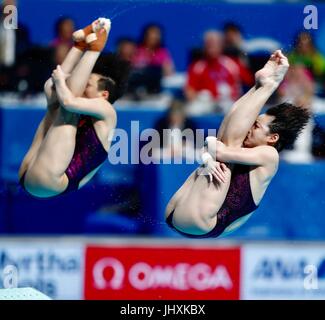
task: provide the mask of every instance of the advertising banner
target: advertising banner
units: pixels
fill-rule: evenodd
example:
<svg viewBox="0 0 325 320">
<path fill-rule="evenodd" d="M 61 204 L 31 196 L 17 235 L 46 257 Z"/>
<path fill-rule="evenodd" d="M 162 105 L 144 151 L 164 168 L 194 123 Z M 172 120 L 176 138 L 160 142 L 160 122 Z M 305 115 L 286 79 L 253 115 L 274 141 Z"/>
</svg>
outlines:
<svg viewBox="0 0 325 320">
<path fill-rule="evenodd" d="M 126 247 L 120 246 L 90 246 L 86 249 L 85 280 L 85 299 L 92 299 L 201 299 L 239 299 L 240 265 L 240 251 L 239 247 L 223 248 L 210 248 L 206 247 L 190 248 L 161 246 L 157 247 L 149 246 Z"/>
<path fill-rule="evenodd" d="M 241 299 L 325 299 L 325 245 L 314 245 L 262 244 L 244 245 L 242 248 L 242 268 Z"/>
<path fill-rule="evenodd" d="M 36 289 L 53 299 L 83 299 L 83 276 L 84 270 L 83 266 L 84 256 L 84 245 L 77 243 L 66 243 L 58 241 L 56 242 L 47 241 L 43 239 L 43 241 L 37 240 L 33 240 L 24 242 L 20 241 L 4 242 L 0 242 L 0 288 L 6 288 L 17 287 L 22 288 L 27 287 L 31 287 Z"/>
</svg>

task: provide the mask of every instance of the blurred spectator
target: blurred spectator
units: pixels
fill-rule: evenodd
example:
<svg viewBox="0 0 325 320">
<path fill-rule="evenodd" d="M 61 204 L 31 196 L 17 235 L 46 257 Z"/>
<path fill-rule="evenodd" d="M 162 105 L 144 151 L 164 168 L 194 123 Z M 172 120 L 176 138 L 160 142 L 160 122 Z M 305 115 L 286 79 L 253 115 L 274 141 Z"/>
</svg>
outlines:
<svg viewBox="0 0 325 320">
<path fill-rule="evenodd" d="M 229 22 L 224 25 L 223 29 L 224 39 L 224 54 L 233 57 L 239 57 L 244 56 L 243 48 L 243 43 L 242 34 L 241 30 L 239 26 L 232 22 Z"/>
<path fill-rule="evenodd" d="M 135 55 L 133 59 L 133 66 L 136 68 L 143 68 L 153 66 L 157 67 L 157 66 L 161 67 L 164 76 L 171 75 L 174 71 L 174 65 L 170 54 L 167 48 L 163 46 L 162 32 L 162 28 L 158 25 L 154 24 L 149 24 L 144 28 L 139 46 L 137 48 Z"/>
<path fill-rule="evenodd" d="M 310 107 L 311 105 L 315 90 L 315 86 L 313 78 L 311 73 L 307 68 L 300 64 L 297 64 L 290 67 L 286 76 L 284 80 L 278 90 L 278 93 L 282 100 L 288 101 L 289 99 L 293 104 L 305 107 Z"/>
<path fill-rule="evenodd" d="M 154 128 L 159 132 L 160 142 L 160 147 L 163 152 L 163 156 L 171 157 L 184 155 L 184 150 L 187 157 L 189 157 L 195 148 L 196 126 L 191 120 L 186 117 L 184 107 L 184 102 L 177 100 L 173 100 L 165 116 L 158 120 Z M 188 136 L 182 135 L 182 131 L 186 130 L 187 128 L 190 133 Z M 167 129 L 170 129 L 167 131 L 163 131 Z"/>
<path fill-rule="evenodd" d="M 118 40 L 117 47 L 117 54 L 119 58 L 128 62 L 132 63 L 136 50 L 136 42 L 129 38 L 122 38 Z"/>
<path fill-rule="evenodd" d="M 47 80 L 53 69 L 53 49 L 34 46 L 27 51 L 26 52 L 17 63 L 12 78 L 14 85 L 14 91 L 18 93 L 23 97 L 29 94 L 36 94 L 42 92 L 45 81 Z"/>
<path fill-rule="evenodd" d="M 65 45 L 69 47 L 69 48 L 73 46 L 72 35 L 75 30 L 75 24 L 73 20 L 69 17 L 61 17 L 56 21 L 55 26 L 55 37 L 51 44 L 52 47 L 56 47 L 60 45 Z"/>
<path fill-rule="evenodd" d="M 65 17 L 58 20 L 55 27 L 56 37 L 51 43 L 51 47 L 30 46 L 20 53 L 10 75 L 9 84 L 8 88 L 12 91 L 16 92 L 23 97 L 29 94 L 35 94 L 43 91 L 43 84 L 48 78 L 55 65 L 62 63 L 72 44 L 72 34 L 74 30 L 74 22 L 69 18 Z M 19 26 L 17 34 L 22 34 L 21 27 Z M 23 43 L 18 36 L 16 42 L 24 44 Z"/>
<path fill-rule="evenodd" d="M 187 83 L 185 87 L 185 95 L 190 103 L 187 109 L 190 114 L 197 114 L 215 112 L 226 112 L 232 103 L 239 98 L 241 91 L 241 84 L 239 67 L 232 59 L 222 54 L 223 50 L 223 37 L 219 32 L 211 30 L 204 34 L 204 58 L 193 63 L 189 66 Z"/>
<path fill-rule="evenodd" d="M 149 95 L 161 93 L 161 83 L 162 77 L 172 74 L 174 71 L 174 66 L 169 51 L 163 46 L 162 35 L 162 30 L 158 25 L 150 24 L 144 28 L 140 43 L 136 49 L 135 53 L 132 59 L 132 65 L 133 69 L 129 79 L 128 91 L 134 99 L 138 100 L 146 98 Z"/>
<path fill-rule="evenodd" d="M 62 44 L 58 44 L 54 49 L 54 56 L 53 60 L 54 66 L 59 65 L 61 65 L 63 62 L 70 49 L 70 46 L 64 43 L 60 43 Z"/>
<path fill-rule="evenodd" d="M 291 65 L 301 64 L 308 68 L 314 77 L 317 82 L 323 82 L 325 77 L 325 57 L 321 55 L 321 54 L 317 49 L 314 44 L 313 38 L 309 32 L 304 31 L 299 33 L 295 40 L 295 46 L 293 51 L 289 55 L 289 61 Z"/>
<path fill-rule="evenodd" d="M 247 87 L 251 87 L 254 83 L 254 77 L 249 67 L 249 62 L 247 56 L 244 51 L 243 46 L 244 48 L 244 42 L 242 36 L 242 32 L 239 26 L 234 23 L 230 22 L 225 24 L 223 29 L 224 35 L 224 54 L 229 57 L 233 59 L 238 65 L 240 74 L 240 78 L 243 84 Z"/>
<path fill-rule="evenodd" d="M 290 67 L 284 80 L 278 90 L 278 94 L 280 98 L 281 102 L 289 101 L 296 105 L 312 110 L 312 106 L 315 89 L 314 81 L 311 72 L 303 65 L 297 64 Z M 282 152 L 282 158 L 289 162 L 309 162 L 313 159 L 312 154 L 313 136 L 314 122 L 312 118 L 294 143 L 292 150 Z"/>
</svg>

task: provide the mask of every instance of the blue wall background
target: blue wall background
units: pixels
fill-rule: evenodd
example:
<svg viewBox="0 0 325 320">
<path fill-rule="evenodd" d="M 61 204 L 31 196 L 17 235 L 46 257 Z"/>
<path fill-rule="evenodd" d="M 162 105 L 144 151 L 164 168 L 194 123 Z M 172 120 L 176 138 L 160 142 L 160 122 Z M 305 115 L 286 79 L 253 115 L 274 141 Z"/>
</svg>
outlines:
<svg viewBox="0 0 325 320">
<path fill-rule="evenodd" d="M 175 61 L 177 69 L 181 71 L 186 69 L 188 58 L 188 51 L 193 47 L 201 45 L 202 35 L 205 30 L 212 28 L 221 28 L 226 21 L 234 21 L 243 27 L 245 38 L 249 39 L 257 37 L 270 37 L 280 42 L 285 50 L 291 50 L 293 37 L 303 26 L 304 15 L 303 11 L 305 4 L 288 4 L 284 3 L 266 4 L 232 4 L 215 1 L 141 1 L 133 0 L 108 1 L 104 0 L 88 1 L 66 0 L 62 1 L 46 0 L 19 0 L 19 21 L 30 28 L 32 41 L 46 45 L 54 38 L 54 24 L 59 17 L 67 15 L 72 17 L 76 22 L 78 27 L 83 27 L 98 16 L 106 16 L 112 19 L 112 29 L 107 49 L 114 50 L 117 38 L 128 36 L 138 39 L 143 26 L 149 22 L 157 22 L 162 25 L 165 31 L 165 43 L 170 50 Z M 325 4 L 317 4 L 319 19 L 319 29 L 316 34 L 319 47 L 325 50 Z"/>
</svg>

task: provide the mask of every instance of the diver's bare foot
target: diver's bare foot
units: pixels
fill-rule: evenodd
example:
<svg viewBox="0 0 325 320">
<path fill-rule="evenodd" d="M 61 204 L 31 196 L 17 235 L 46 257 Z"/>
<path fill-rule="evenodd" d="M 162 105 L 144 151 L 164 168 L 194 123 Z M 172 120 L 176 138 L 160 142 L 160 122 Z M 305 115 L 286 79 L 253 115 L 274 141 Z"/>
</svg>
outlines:
<svg viewBox="0 0 325 320">
<path fill-rule="evenodd" d="M 108 19 L 102 18 L 98 18 L 89 25 L 82 29 L 75 31 L 72 36 L 74 41 L 74 47 L 75 47 L 83 51 L 84 51 L 89 48 L 88 47 L 87 37 L 91 34 L 95 34 L 102 29 L 104 29 L 108 35 L 110 28 L 110 20 Z"/>
<path fill-rule="evenodd" d="M 93 51 L 97 51 L 99 52 L 103 50 L 106 44 L 106 43 L 111 26 L 111 21 L 108 19 L 100 18 L 99 28 L 96 32 L 92 33 L 89 34 L 86 38 L 86 43 L 88 43 L 88 50 Z"/>
<path fill-rule="evenodd" d="M 288 59 L 283 54 L 280 49 L 273 53 L 268 61 L 262 69 L 256 72 L 255 77 L 256 82 L 258 86 L 262 86 L 269 85 L 277 88 L 282 81 L 284 77 L 288 70 L 289 66 Z"/>
</svg>

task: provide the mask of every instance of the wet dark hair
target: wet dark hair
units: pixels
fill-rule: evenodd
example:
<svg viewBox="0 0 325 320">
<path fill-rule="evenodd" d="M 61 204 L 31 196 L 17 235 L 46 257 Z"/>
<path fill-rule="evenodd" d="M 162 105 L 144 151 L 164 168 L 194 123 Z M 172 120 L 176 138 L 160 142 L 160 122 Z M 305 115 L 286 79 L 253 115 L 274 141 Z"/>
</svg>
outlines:
<svg viewBox="0 0 325 320">
<path fill-rule="evenodd" d="M 274 146 L 279 152 L 286 148 L 291 147 L 303 129 L 307 124 L 311 116 L 310 112 L 306 108 L 302 107 L 298 107 L 290 103 L 283 103 L 276 106 L 269 108 L 266 112 L 267 115 L 274 116 L 275 118 L 269 125 L 269 129 L 271 134 L 275 133 L 279 134 L 279 139 Z"/>
<path fill-rule="evenodd" d="M 112 53 L 108 53 L 108 54 L 101 56 L 98 60 L 92 72 L 98 74 L 102 77 L 98 81 L 98 90 L 102 91 L 107 90 L 109 93 L 108 102 L 113 103 L 123 95 L 126 89 L 127 85 L 128 78 L 130 70 L 130 64 L 127 62 L 117 57 L 117 55 Z"/>
</svg>

